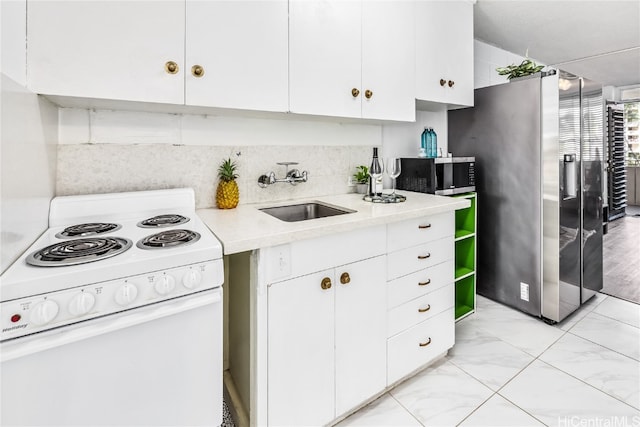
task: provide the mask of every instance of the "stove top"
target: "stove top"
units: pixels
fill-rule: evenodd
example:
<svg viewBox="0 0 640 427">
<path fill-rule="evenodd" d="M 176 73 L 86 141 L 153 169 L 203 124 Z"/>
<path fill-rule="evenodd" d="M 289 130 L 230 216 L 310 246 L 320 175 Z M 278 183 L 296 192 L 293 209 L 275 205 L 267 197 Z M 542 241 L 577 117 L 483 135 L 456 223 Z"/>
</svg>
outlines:
<svg viewBox="0 0 640 427">
<path fill-rule="evenodd" d="M 97 283 L 221 259 L 223 247 L 195 212 L 195 199 L 192 189 L 164 190 L 81 196 L 68 196 L 53 198 L 50 208 L 49 229 L 11 266 L 3 273 L 0 291 L 0 302 Z"/>
<path fill-rule="evenodd" d="M 131 240 L 118 237 L 90 237 L 63 241 L 59 243 L 55 243 L 32 253 L 25 259 L 27 263 L 34 266 L 49 267 L 61 267 L 99 261 L 119 254 L 129 249 L 132 245 Z"/>
</svg>

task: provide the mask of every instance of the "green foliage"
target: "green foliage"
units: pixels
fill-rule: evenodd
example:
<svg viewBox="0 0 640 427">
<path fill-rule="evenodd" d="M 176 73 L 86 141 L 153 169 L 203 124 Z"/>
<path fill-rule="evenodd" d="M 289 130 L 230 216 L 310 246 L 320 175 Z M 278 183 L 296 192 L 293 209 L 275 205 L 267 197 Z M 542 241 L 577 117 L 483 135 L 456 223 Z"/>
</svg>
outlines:
<svg viewBox="0 0 640 427">
<path fill-rule="evenodd" d="M 506 75 L 509 80 L 513 78 L 527 76 L 541 71 L 544 67 L 544 65 L 538 65 L 534 62 L 527 58 L 519 65 L 512 64 L 506 67 L 495 68 L 499 75 Z"/>
<path fill-rule="evenodd" d="M 356 172 L 353 176 L 357 183 L 360 184 L 364 184 L 368 183 L 369 175 L 369 170 L 367 166 L 361 165 L 356 167 Z"/>
<path fill-rule="evenodd" d="M 230 158 L 226 159 L 220 165 L 218 169 L 218 176 L 221 180 L 225 182 L 229 182 L 234 180 L 238 178 L 238 176 L 236 173 L 237 166 L 235 162 L 232 162 Z"/>
</svg>

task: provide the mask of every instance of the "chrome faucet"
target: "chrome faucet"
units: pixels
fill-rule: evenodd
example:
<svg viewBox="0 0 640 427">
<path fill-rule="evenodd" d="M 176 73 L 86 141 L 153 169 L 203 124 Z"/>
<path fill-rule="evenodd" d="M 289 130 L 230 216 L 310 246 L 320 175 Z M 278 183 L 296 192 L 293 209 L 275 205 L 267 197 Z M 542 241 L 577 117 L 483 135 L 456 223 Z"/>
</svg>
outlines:
<svg viewBox="0 0 640 427">
<path fill-rule="evenodd" d="M 261 188 L 265 188 L 269 185 L 274 184 L 278 182 L 283 182 L 295 185 L 300 182 L 307 182 L 308 178 L 308 172 L 306 171 L 301 172 L 297 169 L 293 169 L 289 170 L 289 166 L 299 164 L 296 162 L 280 162 L 276 164 L 287 167 L 286 168 L 285 178 L 277 179 L 275 174 L 273 171 L 266 175 L 261 175 L 258 179 L 258 184 Z"/>
</svg>

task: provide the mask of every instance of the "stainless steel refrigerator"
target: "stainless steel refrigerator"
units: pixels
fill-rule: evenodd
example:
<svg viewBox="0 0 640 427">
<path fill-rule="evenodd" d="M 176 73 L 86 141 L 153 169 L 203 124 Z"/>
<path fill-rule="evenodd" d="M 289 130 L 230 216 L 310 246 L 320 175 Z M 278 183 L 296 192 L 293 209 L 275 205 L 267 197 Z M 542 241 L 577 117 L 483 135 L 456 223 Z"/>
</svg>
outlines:
<svg viewBox="0 0 640 427">
<path fill-rule="evenodd" d="M 477 290 L 479 294 L 552 322 L 560 322 L 602 288 L 602 244 L 603 102 L 601 86 L 589 80 L 560 71 L 517 79 L 505 84 L 475 90 L 475 107 L 448 112 L 449 151 L 456 156 L 476 156 L 476 190 L 478 195 L 477 260 Z"/>
</svg>

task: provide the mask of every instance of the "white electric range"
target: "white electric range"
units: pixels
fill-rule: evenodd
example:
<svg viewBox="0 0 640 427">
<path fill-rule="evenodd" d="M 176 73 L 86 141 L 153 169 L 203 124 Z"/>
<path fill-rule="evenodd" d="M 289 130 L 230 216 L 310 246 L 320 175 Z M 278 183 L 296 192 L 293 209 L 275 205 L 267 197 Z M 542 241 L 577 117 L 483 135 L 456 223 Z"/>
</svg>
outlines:
<svg viewBox="0 0 640 427">
<path fill-rule="evenodd" d="M 48 230 L 0 277 L 0 359 L 2 363 L 2 425 L 219 425 L 222 418 L 222 285 L 224 278 L 221 244 L 195 213 L 195 197 L 192 189 L 165 190 L 59 197 L 51 201 Z"/>
</svg>

